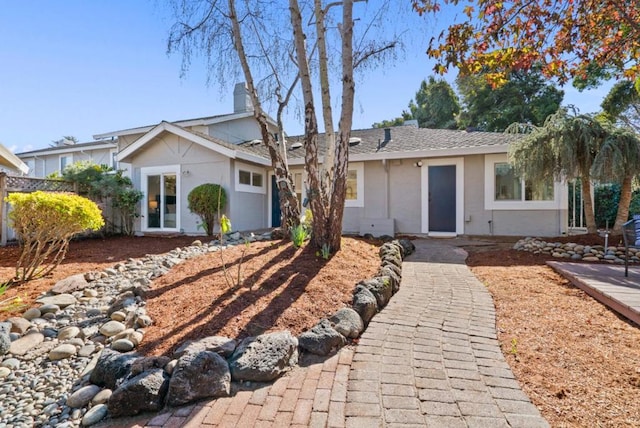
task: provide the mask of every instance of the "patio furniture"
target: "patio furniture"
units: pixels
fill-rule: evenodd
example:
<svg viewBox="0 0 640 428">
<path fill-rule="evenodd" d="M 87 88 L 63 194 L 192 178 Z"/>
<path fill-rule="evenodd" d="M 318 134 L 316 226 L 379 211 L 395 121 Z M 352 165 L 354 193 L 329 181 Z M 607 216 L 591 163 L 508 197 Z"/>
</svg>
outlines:
<svg viewBox="0 0 640 428">
<path fill-rule="evenodd" d="M 628 277 L 629 251 L 629 248 L 640 249 L 640 215 L 634 215 L 632 219 L 623 224 L 622 229 L 623 236 L 625 247 L 625 277 Z"/>
</svg>

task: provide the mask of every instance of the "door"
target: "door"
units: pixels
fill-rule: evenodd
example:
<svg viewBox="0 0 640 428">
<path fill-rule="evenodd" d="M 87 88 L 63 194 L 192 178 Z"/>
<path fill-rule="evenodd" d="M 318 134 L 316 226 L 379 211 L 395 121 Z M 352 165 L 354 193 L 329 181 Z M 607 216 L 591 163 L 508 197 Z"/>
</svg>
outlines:
<svg viewBox="0 0 640 428">
<path fill-rule="evenodd" d="M 456 165 L 428 166 L 428 228 L 429 232 L 456 232 Z"/>
<path fill-rule="evenodd" d="M 279 190 L 277 186 L 276 177 L 275 175 L 271 175 L 271 227 L 280 227 L 281 223 L 281 212 L 279 198 Z"/>
<path fill-rule="evenodd" d="M 177 175 L 173 173 L 165 173 L 161 174 L 150 174 L 146 176 L 147 213 L 146 224 L 146 229 L 168 229 L 172 230 L 177 229 L 177 217 L 178 213 L 177 206 Z"/>
</svg>

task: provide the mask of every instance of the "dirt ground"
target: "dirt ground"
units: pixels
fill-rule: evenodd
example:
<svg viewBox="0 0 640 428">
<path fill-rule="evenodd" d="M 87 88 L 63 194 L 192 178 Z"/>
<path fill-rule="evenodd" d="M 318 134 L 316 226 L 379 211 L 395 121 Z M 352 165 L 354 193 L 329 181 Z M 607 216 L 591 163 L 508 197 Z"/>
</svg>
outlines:
<svg viewBox="0 0 640 428">
<path fill-rule="evenodd" d="M 550 257 L 511 250 L 514 238 L 498 239 L 495 245 L 465 247 L 469 253 L 468 265 L 493 295 L 497 313 L 497 325 L 502 349 L 518 380 L 546 419 L 555 427 L 605 427 L 640 426 L 640 330 L 571 285 L 544 264 Z M 351 290 L 357 281 L 373 274 L 378 266 L 377 243 L 345 237 L 342 251 L 327 262 L 309 248 L 295 249 L 288 243 L 276 241 L 236 247 L 222 253 L 232 284 L 225 281 L 220 254 L 215 253 L 185 262 L 155 282 L 146 307 L 156 323 L 148 330 L 142 346 L 145 352 L 158 354 L 170 353 L 181 341 L 203 335 L 217 334 L 241 337 L 275 329 L 287 328 L 296 334 L 314 324 L 317 320 L 349 302 Z M 66 259 L 52 276 L 10 289 L 1 299 L 19 295 L 28 304 L 57 281 L 70 275 L 111 266 L 117 262 L 190 244 L 195 237 L 152 238 L 127 238 L 74 241 Z M 17 247 L 0 248 L 0 282 L 13 277 Z M 597 236 L 575 236 L 557 240 L 602 245 L 603 239 Z M 244 250 L 240 286 L 234 286 L 239 258 Z M 2 312 L 0 320 L 17 314 Z M 610 243 L 615 245 L 617 237 L 610 237 Z"/>
</svg>

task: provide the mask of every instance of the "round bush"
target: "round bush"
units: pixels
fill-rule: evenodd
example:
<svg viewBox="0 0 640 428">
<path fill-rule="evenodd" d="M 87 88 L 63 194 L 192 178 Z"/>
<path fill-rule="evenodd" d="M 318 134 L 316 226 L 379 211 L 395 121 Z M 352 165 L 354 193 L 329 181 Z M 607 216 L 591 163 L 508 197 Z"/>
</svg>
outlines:
<svg viewBox="0 0 640 428">
<path fill-rule="evenodd" d="M 188 207 L 191 212 L 198 215 L 202 219 L 202 224 L 208 236 L 213 235 L 216 218 L 218 214 L 223 212 L 226 204 L 226 193 L 223 187 L 217 184 L 207 183 L 195 187 L 188 195 Z"/>
</svg>

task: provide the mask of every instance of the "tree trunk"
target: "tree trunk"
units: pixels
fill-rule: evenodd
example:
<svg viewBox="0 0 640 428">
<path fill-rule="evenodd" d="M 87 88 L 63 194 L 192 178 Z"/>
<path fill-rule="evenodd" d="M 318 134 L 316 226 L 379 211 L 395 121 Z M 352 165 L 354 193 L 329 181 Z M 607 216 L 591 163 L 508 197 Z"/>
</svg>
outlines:
<svg viewBox="0 0 640 428">
<path fill-rule="evenodd" d="M 344 209 L 348 168 L 348 154 L 350 133 L 352 125 L 355 84 L 353 77 L 353 0 L 344 0 L 343 5 L 343 19 L 341 31 L 342 43 L 342 87 L 341 114 L 339 124 L 339 133 L 335 150 L 335 164 L 333 182 L 333 190 L 331 194 L 331 208 L 328 229 L 330 234 L 329 239 L 329 244 L 331 251 L 339 251 L 341 244 L 342 224 Z M 365 177 L 358 177 L 362 181 Z"/>
<path fill-rule="evenodd" d="M 254 85 L 253 77 L 247 59 L 244 48 L 241 31 L 236 12 L 234 0 L 229 0 L 230 19 L 232 23 L 234 46 L 241 64 L 254 109 L 254 116 L 260 127 L 263 142 L 268 150 L 276 178 L 276 182 L 279 193 L 279 200 L 281 212 L 281 226 L 287 233 L 290 228 L 298 225 L 300 220 L 300 212 L 298 199 L 293 187 L 293 181 L 286 160 L 277 146 L 274 136 L 269 131 L 267 117 L 262 107 Z"/>
<path fill-rule="evenodd" d="M 585 219 L 588 233 L 596 233 L 597 231 L 594 212 L 594 208 L 591 190 L 591 182 L 589 177 L 582 176 L 581 179 L 582 196 L 583 200 L 585 215 Z"/>
<path fill-rule="evenodd" d="M 305 124 L 305 167 L 307 174 L 307 193 L 309 204 L 313 217 L 312 238 L 315 245 L 321 248 L 326 239 L 327 211 L 320 189 L 320 175 L 318 165 L 318 128 L 310 73 L 305 43 L 306 37 L 302 28 L 302 18 L 297 0 L 289 0 L 290 13 L 294 36 L 294 44 L 303 95 Z"/>
<path fill-rule="evenodd" d="M 622 234 L 622 225 L 627 221 L 629 214 L 629 208 L 632 196 L 632 181 L 633 177 L 628 175 L 624 177 L 621 186 L 621 191 L 616 218 L 613 228 L 613 234 Z"/>
</svg>

